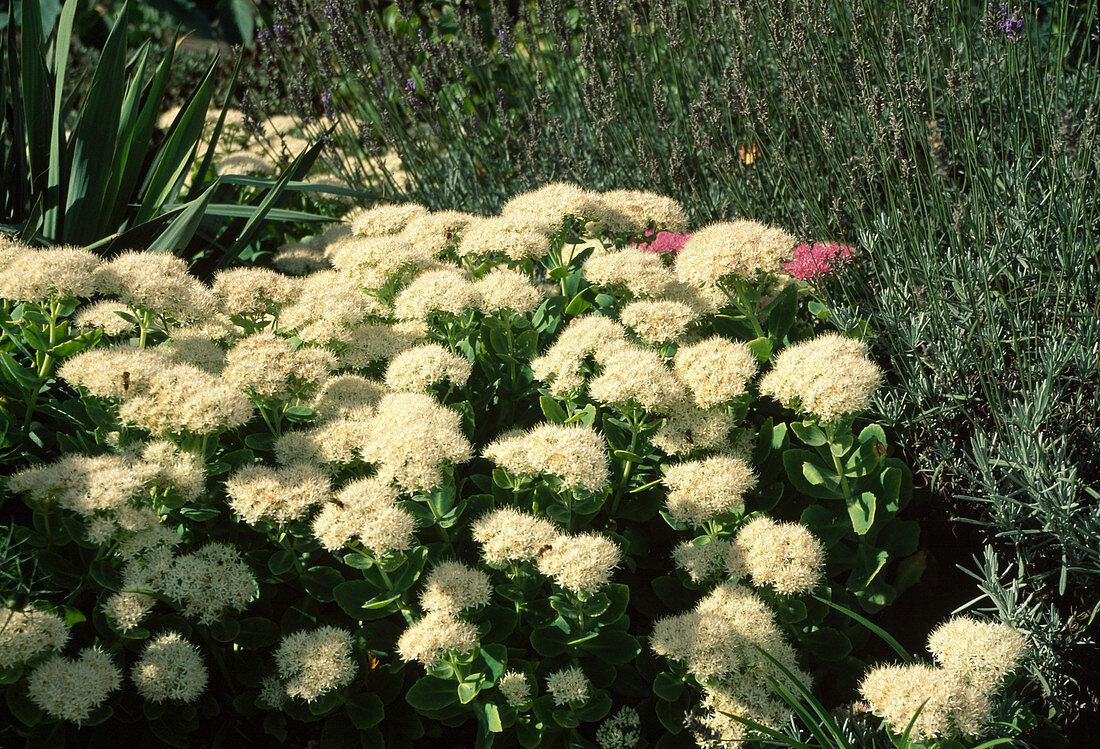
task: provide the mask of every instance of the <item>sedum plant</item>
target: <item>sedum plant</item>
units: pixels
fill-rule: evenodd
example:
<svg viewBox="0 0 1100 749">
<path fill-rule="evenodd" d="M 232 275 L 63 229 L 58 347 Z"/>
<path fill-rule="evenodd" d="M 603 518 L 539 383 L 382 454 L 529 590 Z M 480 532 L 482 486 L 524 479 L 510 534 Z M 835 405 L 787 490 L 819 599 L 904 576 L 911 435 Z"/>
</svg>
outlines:
<svg viewBox="0 0 1100 749">
<path fill-rule="evenodd" d="M 783 272 L 798 243 L 784 230 L 747 220 L 715 224 L 685 237 L 689 222 L 677 202 L 645 192 L 596 193 L 556 183 L 509 201 L 500 215 L 484 217 L 396 204 L 361 210 L 293 248 L 306 276 L 257 268 L 224 269 L 207 287 L 171 255 L 132 253 L 105 262 L 87 251 L 3 245 L 3 413 L 10 430 L 31 430 L 39 409 L 65 412 L 74 427 L 51 448 L 9 456 L 2 496 L 19 548 L 32 550 L 51 591 L 7 607 L 0 635 L 0 674 L 15 733 L 33 742 L 150 735 L 167 744 L 319 740 L 324 746 L 396 746 L 427 737 L 476 746 L 727 746 L 786 731 L 801 709 L 789 699 L 817 682 L 856 685 L 869 630 L 861 624 L 920 576 L 916 523 L 900 518 L 910 494 L 909 472 L 890 452 L 884 429 L 863 415 L 882 376 L 859 339 L 816 332 L 808 286 Z M 969 726 L 996 731 L 984 712 Z"/>
</svg>

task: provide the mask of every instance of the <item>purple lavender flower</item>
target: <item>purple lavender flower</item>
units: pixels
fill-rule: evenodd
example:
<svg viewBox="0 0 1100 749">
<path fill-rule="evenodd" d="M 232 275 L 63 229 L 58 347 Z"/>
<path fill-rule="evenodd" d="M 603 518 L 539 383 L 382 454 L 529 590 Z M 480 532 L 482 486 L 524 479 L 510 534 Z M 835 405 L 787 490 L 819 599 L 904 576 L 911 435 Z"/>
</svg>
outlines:
<svg viewBox="0 0 1100 749">
<path fill-rule="evenodd" d="M 335 117 L 335 108 L 333 105 L 333 96 L 331 92 L 325 92 L 321 94 L 320 100 L 326 117 L 333 118 Z"/>
<path fill-rule="evenodd" d="M 274 24 L 273 29 L 276 35 L 281 35 L 285 33 L 286 29 L 285 25 L 280 24 Z"/>
<path fill-rule="evenodd" d="M 416 85 L 413 79 L 409 78 L 406 82 L 405 87 L 405 91 L 411 93 L 416 91 Z"/>
<path fill-rule="evenodd" d="M 1001 19 L 999 25 L 1007 40 L 1014 43 L 1020 40 L 1024 35 L 1024 21 L 1019 8 L 1010 9 L 1008 2 L 1002 2 L 1000 5 L 1000 15 Z"/>
</svg>

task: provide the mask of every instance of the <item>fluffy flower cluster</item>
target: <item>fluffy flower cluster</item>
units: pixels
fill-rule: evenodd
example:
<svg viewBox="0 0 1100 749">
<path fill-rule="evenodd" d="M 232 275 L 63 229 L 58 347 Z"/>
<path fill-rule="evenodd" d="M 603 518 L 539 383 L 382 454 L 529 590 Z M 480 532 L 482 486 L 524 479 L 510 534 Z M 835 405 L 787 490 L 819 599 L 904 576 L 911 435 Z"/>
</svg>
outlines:
<svg viewBox="0 0 1100 749">
<path fill-rule="evenodd" d="M 784 262 L 790 257 L 796 244 L 795 239 L 783 230 L 752 221 L 743 219 L 728 223 L 717 223 L 695 232 L 685 243 L 676 257 L 675 266 L 678 277 L 684 282 L 694 286 L 725 285 L 731 278 L 752 281 L 764 274 L 777 275 L 782 271 Z"/>
<path fill-rule="evenodd" d="M 966 736 L 976 735 L 989 717 L 990 707 L 988 697 L 975 688 L 969 686 L 956 674 L 923 664 L 877 667 L 866 675 L 860 685 L 860 691 L 875 711 L 896 731 L 904 731 L 916 715 L 909 736 L 914 739 L 922 740 L 959 734 Z"/>
<path fill-rule="evenodd" d="M 629 345 L 626 339 L 626 332 L 621 324 L 600 315 L 590 315 L 573 319 L 547 352 L 530 363 L 535 378 L 547 384 L 552 394 L 560 396 L 579 391 L 585 384 L 583 369 L 589 356 L 602 365 L 611 354 Z"/>
<path fill-rule="evenodd" d="M 310 347 L 293 348 L 288 340 L 268 332 L 262 332 L 243 338 L 228 352 L 223 377 L 231 386 L 260 398 L 288 399 L 322 383 L 337 364 L 335 356 L 330 352 L 323 349 Z"/>
<path fill-rule="evenodd" d="M 744 494 L 755 485 L 756 478 L 750 466 L 743 460 L 736 457 L 717 455 L 705 459 L 677 464 L 669 469 L 663 480 L 669 491 L 666 502 L 667 511 L 675 520 L 698 527 L 717 515 L 732 512 L 744 506 Z"/>
<path fill-rule="evenodd" d="M 809 686 L 810 678 L 798 667 L 794 651 L 785 640 L 767 606 L 753 593 L 735 584 L 725 583 L 716 588 L 689 612 L 659 620 L 650 639 L 651 648 L 658 654 L 683 663 L 689 672 L 705 683 L 703 722 L 724 742 L 744 739 L 743 724 L 725 716 L 731 713 L 777 728 L 789 719 L 789 709 L 771 692 L 770 678 L 793 690 L 794 685 L 786 675 L 770 661 L 760 657 L 757 648 L 767 652 L 801 683 Z"/>
<path fill-rule="evenodd" d="M 205 689 L 209 674 L 196 647 L 185 640 L 178 633 L 170 632 L 150 641 L 145 648 L 139 661 L 134 665 L 131 676 L 141 696 L 148 701 L 158 703 L 171 700 L 187 703 L 196 701 Z"/>
<path fill-rule="evenodd" d="M 531 686 L 525 673 L 510 671 L 502 675 L 496 686 L 511 707 L 522 707 L 531 699 Z"/>
<path fill-rule="evenodd" d="M 92 297 L 98 288 L 97 273 L 100 267 L 100 259 L 91 252 L 73 247 L 60 247 L 44 249 L 33 249 L 17 243 L 7 246 L 0 256 L 0 298 L 16 301 L 33 302 Z"/>
<path fill-rule="evenodd" d="M 217 300 L 212 291 L 192 276 L 182 258 L 165 253 L 125 252 L 99 268 L 96 274 L 96 287 L 103 293 L 117 297 L 120 301 L 135 310 L 148 311 L 160 316 L 181 322 L 206 318 L 217 305 Z"/>
<path fill-rule="evenodd" d="M 610 475 L 606 445 L 602 437 L 593 429 L 580 425 L 541 424 L 528 432 L 501 438 L 490 444 L 485 450 L 485 456 L 515 475 L 545 474 L 557 478 L 566 488 L 596 491 L 606 486 Z"/>
<path fill-rule="evenodd" d="M 848 264 L 854 255 L 854 250 L 850 247 L 837 244 L 825 244 L 816 242 L 812 244 L 802 244 L 793 249 L 793 260 L 784 265 L 784 272 L 801 280 L 812 280 L 832 273 L 838 265 Z"/>
<path fill-rule="evenodd" d="M 760 393 L 772 396 L 786 406 L 798 408 L 825 421 L 831 421 L 845 415 L 865 411 L 870 405 L 872 396 L 882 381 L 882 370 L 868 358 L 865 343 L 829 332 L 808 341 L 787 347 L 774 358 L 772 368 L 760 381 Z"/>
<path fill-rule="evenodd" d="M 984 621 L 968 617 L 956 617 L 939 626 L 929 635 L 928 646 L 939 666 L 920 664 L 880 666 L 870 671 L 860 685 L 860 691 L 879 715 L 898 733 L 913 721 L 911 736 L 917 740 L 978 735 L 992 716 L 992 697 L 1008 674 L 1014 670 L 1028 648 L 1024 634 L 1001 623 Z"/>
<path fill-rule="evenodd" d="M 444 611 L 430 612 L 421 619 L 408 627 L 399 638 L 397 644 L 397 654 L 406 662 L 417 661 L 428 667 L 437 662 L 448 652 L 468 653 L 478 643 L 477 630 L 473 625 Z"/>
<path fill-rule="evenodd" d="M 36 667 L 27 678 L 27 695 L 32 702 L 53 718 L 70 721 L 78 725 L 89 718 L 93 710 L 103 703 L 112 692 L 118 689 L 121 683 L 122 675 L 110 656 L 98 648 L 86 648 L 76 660 L 70 660 L 58 655 L 53 656 Z"/>
<path fill-rule="evenodd" d="M 748 576 L 756 586 L 770 585 L 782 595 L 811 591 L 821 582 L 825 559 L 825 549 L 805 526 L 795 523 L 779 523 L 761 515 L 746 524 L 738 531 L 727 558 L 727 570 L 732 578 L 737 579 Z"/>
<path fill-rule="evenodd" d="M 32 466 L 16 473 L 8 479 L 8 489 L 14 493 L 24 493 L 33 501 L 44 504 L 55 503 L 63 508 L 87 516 L 103 510 L 119 510 L 141 493 L 155 473 L 147 464 L 123 455 L 104 455 L 92 457 L 68 453 L 52 464 Z"/>
<path fill-rule="evenodd" d="M 275 656 L 278 672 L 288 696 L 312 702 L 325 694 L 350 683 L 357 672 L 357 665 L 354 658 L 351 635 L 345 630 L 329 626 L 322 626 L 315 630 L 303 630 L 284 636 Z"/>
<path fill-rule="evenodd" d="M 330 485 L 328 475 L 315 465 L 304 461 L 300 461 L 290 465 L 274 469 L 263 465 L 247 465 L 238 470 L 226 483 L 226 491 L 232 508 L 248 523 L 254 524 L 263 519 L 270 519 L 277 523 L 286 523 L 302 517 L 313 507 L 323 504 L 329 499 Z"/>
<path fill-rule="evenodd" d="M 294 332 L 304 341 L 321 344 L 348 341 L 352 334 L 352 328 L 370 319 L 389 316 L 389 308 L 377 299 L 364 293 L 354 282 L 332 270 L 321 270 L 304 278 L 295 302 L 280 309 L 278 321 L 281 329 Z"/>
<path fill-rule="evenodd" d="M 942 668 L 959 676 L 967 684 L 986 694 L 996 691 L 1005 677 L 1013 670 L 1026 653 L 1028 646 L 1026 636 L 1021 632 L 1000 622 L 984 621 L 968 617 L 956 617 L 940 625 L 928 636 L 928 649 Z"/>
<path fill-rule="evenodd" d="M 543 549 L 558 538 L 559 532 L 555 525 L 549 521 L 508 507 L 504 507 L 486 514 L 472 524 L 472 537 L 481 546 L 483 558 L 491 564 L 500 565 L 510 561 L 525 562 L 535 560 Z"/>
<path fill-rule="evenodd" d="M 458 256 L 465 258 L 483 258 L 502 257 L 511 261 L 520 261 L 545 255 L 549 248 L 549 236 L 554 227 L 551 223 L 534 220 L 529 216 L 516 214 L 474 219 L 466 225 L 457 248 Z"/>
<path fill-rule="evenodd" d="M 436 565 L 428 575 L 420 599 L 421 608 L 427 612 L 440 612 L 455 615 L 462 611 L 487 605 L 491 596 L 490 578 L 484 572 L 469 567 L 459 562 L 445 561 Z"/>
<path fill-rule="evenodd" d="M 429 211 L 421 205 L 410 203 L 405 204 L 383 205 L 367 210 L 353 212 L 346 220 L 350 220 L 352 231 L 356 236 L 371 237 L 399 234 L 412 221 L 429 215 Z"/>
<path fill-rule="evenodd" d="M 32 609 L 18 611 L 5 607 L 0 607 L 0 668 L 8 668 L 27 661 L 36 655 L 47 650 L 60 650 L 68 640 L 69 632 L 64 620 L 56 614 Z"/>
<path fill-rule="evenodd" d="M 674 372 L 677 378 L 689 388 L 696 404 L 704 409 L 727 402 L 743 394 L 748 382 L 756 373 L 758 366 L 757 360 L 745 344 L 714 336 L 700 342 L 680 347 L 674 357 Z"/>
<path fill-rule="evenodd" d="M 656 232 L 651 231 L 646 233 L 645 241 L 634 246 L 649 252 L 664 253 L 671 253 L 678 252 L 690 237 L 689 233 L 684 233 L 664 231 Z"/>
<path fill-rule="evenodd" d="M 432 490 L 443 482 L 441 471 L 445 464 L 463 463 L 472 457 L 472 447 L 460 428 L 460 415 L 455 411 L 445 408 L 427 395 L 418 393 L 391 393 L 383 397 L 374 416 L 368 421 L 361 449 L 363 460 L 378 464 L 378 474 L 391 480 L 404 491 Z"/>
<path fill-rule="evenodd" d="M 625 326 L 633 330 L 645 341 L 652 344 L 667 344 L 680 339 L 686 334 L 689 328 L 699 317 L 699 311 L 684 302 L 669 300 L 644 300 L 630 303 L 621 310 L 620 319 Z"/>
<path fill-rule="evenodd" d="M 214 279 L 213 290 L 227 314 L 255 318 L 260 318 L 276 313 L 280 308 L 293 301 L 301 288 L 301 283 L 299 279 L 264 268 L 238 268 L 220 272 Z"/>
<path fill-rule="evenodd" d="M 408 550 L 412 542 L 416 522 L 411 515 L 397 504 L 397 491 L 385 478 L 373 477 L 355 481 L 344 487 L 331 502 L 325 504 L 314 520 L 312 526 L 314 535 L 327 550 L 336 551 L 354 537 L 373 554 L 380 557 L 394 551 Z"/>
<path fill-rule="evenodd" d="M 162 592 L 169 597 L 181 602 L 183 613 L 198 619 L 200 624 L 207 625 L 215 621 L 225 610 L 242 611 L 256 594 L 256 581 L 250 569 L 241 559 L 236 549 L 228 544 L 212 542 L 192 553 L 176 557 L 164 578 Z"/>
<path fill-rule="evenodd" d="M 588 701 L 590 682 L 580 668 L 574 666 L 557 671 L 548 675 L 547 680 L 547 688 L 554 700 L 554 704 L 560 706 L 573 704 L 580 705 Z"/>
<path fill-rule="evenodd" d="M 471 373 L 472 367 L 469 361 L 453 353 L 440 344 L 428 343 L 409 349 L 395 356 L 390 362 L 385 374 L 385 383 L 391 390 L 409 392 L 423 392 L 431 386 L 447 380 L 454 386 L 461 387 L 465 385 Z"/>
<path fill-rule="evenodd" d="M 557 585 L 576 594 L 591 593 L 609 582 L 613 570 L 621 562 L 621 550 L 612 540 L 595 533 L 561 535 L 538 555 L 538 569 L 542 574 L 552 578 Z"/>
<path fill-rule="evenodd" d="M 637 406 L 650 413 L 665 413 L 687 398 L 686 388 L 674 376 L 661 356 L 655 351 L 629 346 L 624 346 L 616 349 L 603 359 L 601 373 L 589 382 L 589 396 L 595 401 L 627 410 Z"/>
</svg>

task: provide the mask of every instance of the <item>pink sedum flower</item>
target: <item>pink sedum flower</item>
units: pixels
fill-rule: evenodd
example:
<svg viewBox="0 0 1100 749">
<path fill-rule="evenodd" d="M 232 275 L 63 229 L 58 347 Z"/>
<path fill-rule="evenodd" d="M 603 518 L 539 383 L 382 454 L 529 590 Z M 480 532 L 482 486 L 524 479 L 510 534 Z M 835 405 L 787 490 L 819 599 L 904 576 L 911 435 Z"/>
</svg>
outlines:
<svg viewBox="0 0 1100 749">
<path fill-rule="evenodd" d="M 800 280 L 812 280 L 832 273 L 838 264 L 847 264 L 854 255 L 854 249 L 848 246 L 837 244 L 825 244 L 816 242 L 811 245 L 807 244 L 798 245 L 793 251 L 793 260 L 784 265 L 784 271 Z"/>
<path fill-rule="evenodd" d="M 646 233 L 647 243 L 637 243 L 635 246 L 646 251 L 663 253 L 670 252 L 678 252 L 690 237 L 690 233 L 684 233 L 661 231 L 655 233 L 651 230 Z"/>
</svg>

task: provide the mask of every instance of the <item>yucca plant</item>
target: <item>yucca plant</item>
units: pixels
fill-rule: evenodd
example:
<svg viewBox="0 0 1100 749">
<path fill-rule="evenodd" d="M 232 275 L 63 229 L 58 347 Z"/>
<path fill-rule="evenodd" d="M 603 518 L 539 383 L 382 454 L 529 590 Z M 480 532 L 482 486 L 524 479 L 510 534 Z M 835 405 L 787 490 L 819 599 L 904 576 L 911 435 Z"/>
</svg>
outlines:
<svg viewBox="0 0 1100 749">
<path fill-rule="evenodd" d="M 278 179 L 265 182 L 264 189 L 246 206 L 228 206 L 212 202 L 232 181 L 212 177 L 210 168 L 225 116 L 225 105 L 211 132 L 204 140 L 204 130 L 214 91 L 215 58 L 170 125 L 157 128 L 177 44 L 168 46 L 158 65 L 151 41 L 129 55 L 125 44 L 129 4 L 123 5 L 92 73 L 83 100 L 64 89 L 77 2 L 66 2 L 53 34 L 47 34 L 42 27 L 39 0 L 29 0 L 22 5 L 20 32 L 10 23 L 4 41 L 0 133 L 3 161 L 0 194 L 4 231 L 19 234 L 24 240 L 87 246 L 103 254 L 133 247 L 158 251 L 185 250 L 207 214 L 237 218 L 200 237 L 218 256 L 218 265 L 232 261 L 257 236 L 266 218 L 305 220 L 320 218 L 301 212 L 273 213 L 291 180 L 304 177 L 316 156 L 316 147 L 300 155 Z"/>
</svg>

